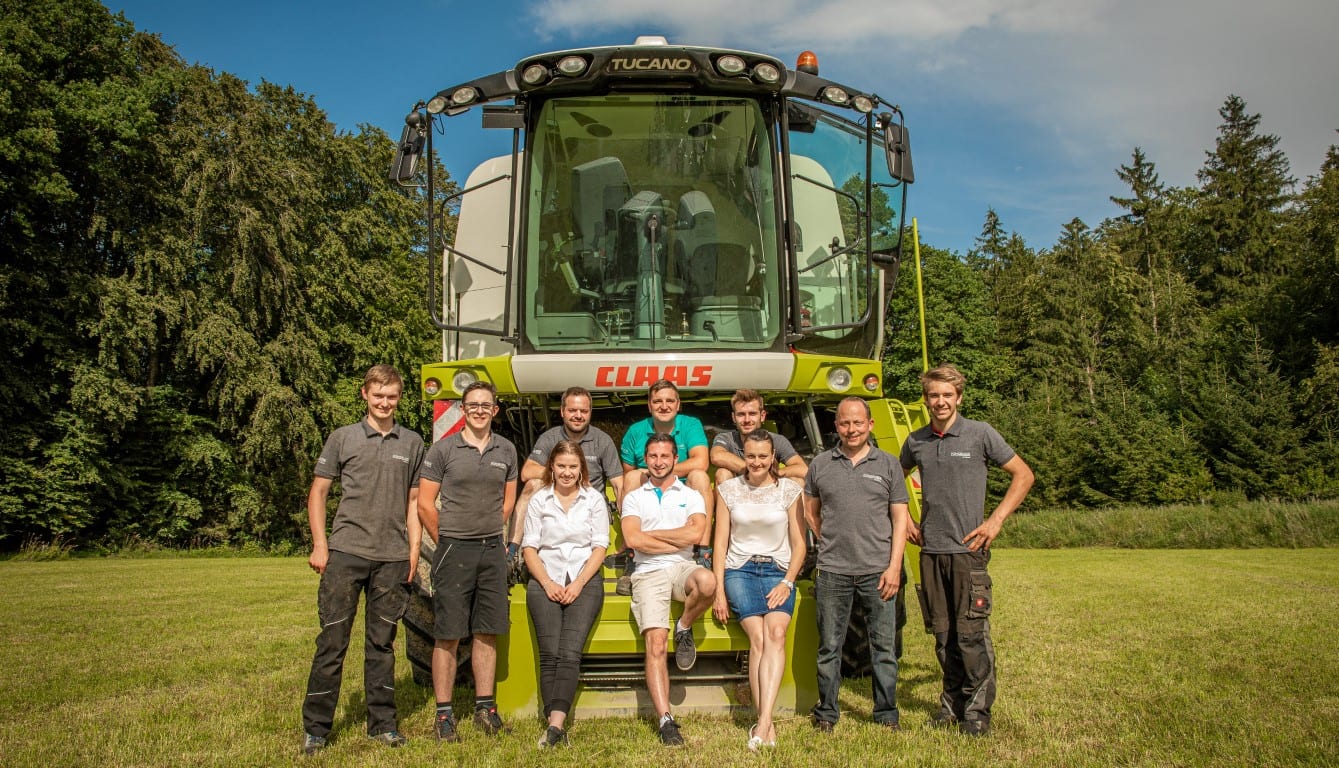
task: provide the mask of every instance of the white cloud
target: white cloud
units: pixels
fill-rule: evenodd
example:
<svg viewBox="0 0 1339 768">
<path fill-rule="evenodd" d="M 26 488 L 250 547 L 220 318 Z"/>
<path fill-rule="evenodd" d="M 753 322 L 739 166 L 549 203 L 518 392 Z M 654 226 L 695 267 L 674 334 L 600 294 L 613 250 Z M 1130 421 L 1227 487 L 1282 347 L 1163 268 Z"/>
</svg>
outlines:
<svg viewBox="0 0 1339 768">
<path fill-rule="evenodd" d="M 1239 94 L 1263 119 L 1263 129 L 1281 136 L 1300 176 L 1315 170 L 1339 127 L 1339 92 L 1330 81 L 1339 70 L 1339 3 L 1327 0 L 1079 0 L 738 0 L 727 7 L 705 0 L 543 0 L 532 8 L 537 24 L 547 32 L 580 36 L 595 30 L 658 30 L 671 39 L 768 51 L 811 48 L 840 70 L 859 71 L 881 62 L 907 76 L 880 87 L 880 92 L 932 89 L 950 97 L 1001 109 L 1054 133 L 1060 149 L 1081 156 L 1118 149 L 1125 155 L 1138 144 L 1181 183 L 1189 183 L 1213 140 L 1218 108 L 1229 94 Z"/>
<path fill-rule="evenodd" d="M 1165 184 L 1189 185 L 1215 140 L 1219 108 L 1230 93 L 1244 98 L 1251 112 L 1262 114 L 1261 131 L 1278 135 L 1298 179 L 1316 172 L 1329 144 L 1339 143 L 1339 89 L 1331 83 L 1339 67 L 1339 1 L 1315 0 L 993 0 L 739 0 L 726 6 L 704 0 L 542 0 L 531 7 L 539 32 L 585 42 L 595 33 L 664 34 L 673 42 L 731 46 L 783 55 L 809 49 L 818 52 L 826 75 L 914 107 L 907 115 L 914 128 L 917 116 L 981 122 L 976 137 L 995 131 L 1011 132 L 994 153 L 969 146 L 938 146 L 921 131 L 919 148 L 964 155 L 951 165 L 971 168 L 972 176 L 955 178 L 972 203 L 1007 208 L 1011 203 L 972 195 L 994 185 L 986 179 L 1019 179 L 1015 166 L 1050 175 L 1057 189 L 1093 191 L 1087 209 L 1056 211 L 1043 236 L 1077 214 L 1094 224 L 1110 212 L 1105 195 L 1120 193 L 1114 171 L 1139 145 L 1156 165 Z M 1065 193 L 1028 199 L 1069 199 Z"/>
</svg>

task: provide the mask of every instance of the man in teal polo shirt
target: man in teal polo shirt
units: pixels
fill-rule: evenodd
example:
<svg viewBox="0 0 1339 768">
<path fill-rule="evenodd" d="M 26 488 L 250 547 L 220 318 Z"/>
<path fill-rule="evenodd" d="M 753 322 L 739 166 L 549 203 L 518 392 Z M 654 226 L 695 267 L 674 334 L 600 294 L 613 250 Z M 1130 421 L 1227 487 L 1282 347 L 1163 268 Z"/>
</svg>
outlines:
<svg viewBox="0 0 1339 768">
<path fill-rule="evenodd" d="M 629 426 L 622 439 L 620 455 L 624 470 L 623 490 L 625 494 L 641 486 L 645 477 L 646 464 L 643 452 L 649 436 L 654 432 L 673 436 L 677 445 L 678 459 L 672 473 L 704 498 L 708 523 L 698 545 L 694 548 L 697 555 L 710 554 L 714 498 L 708 473 L 709 465 L 709 444 L 701 422 L 697 418 L 680 413 L 680 400 L 678 387 L 670 380 L 662 379 L 649 386 L 648 407 L 650 416 Z"/>
</svg>

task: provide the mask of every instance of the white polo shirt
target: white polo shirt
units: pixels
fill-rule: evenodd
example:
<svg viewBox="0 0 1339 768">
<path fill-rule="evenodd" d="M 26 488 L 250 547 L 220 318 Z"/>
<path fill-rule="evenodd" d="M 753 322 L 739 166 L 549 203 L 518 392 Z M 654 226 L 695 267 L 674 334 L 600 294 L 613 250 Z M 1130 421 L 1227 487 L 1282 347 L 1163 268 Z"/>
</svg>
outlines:
<svg viewBox="0 0 1339 768">
<path fill-rule="evenodd" d="M 629 493 L 624 499 L 621 513 L 623 517 L 639 517 L 642 531 L 665 530 L 679 528 L 686 525 L 690 516 L 694 514 L 705 515 L 705 502 L 700 494 L 676 479 L 675 483 L 662 492 L 648 480 L 640 487 Z M 639 551 L 635 552 L 634 559 L 637 572 L 652 572 L 675 564 L 692 561 L 692 547 L 687 547 L 676 552 L 661 554 L 645 554 Z"/>
<path fill-rule="evenodd" d="M 550 578 L 562 585 L 570 584 L 579 574 L 595 547 L 608 547 L 610 543 L 608 506 L 604 496 L 589 486 L 582 487 L 569 510 L 565 512 L 558 501 L 551 486 L 546 486 L 532 496 L 526 511 L 522 546 L 535 549 Z"/>
</svg>

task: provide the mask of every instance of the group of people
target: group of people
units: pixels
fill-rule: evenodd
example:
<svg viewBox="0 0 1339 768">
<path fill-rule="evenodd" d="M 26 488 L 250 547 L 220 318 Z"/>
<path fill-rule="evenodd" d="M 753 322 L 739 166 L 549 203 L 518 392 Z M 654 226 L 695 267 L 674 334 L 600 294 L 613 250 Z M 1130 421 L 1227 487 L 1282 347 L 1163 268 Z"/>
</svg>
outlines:
<svg viewBox="0 0 1339 768">
<path fill-rule="evenodd" d="M 870 648 L 875 722 L 897 730 L 896 602 L 906 541 L 921 545 L 922 607 L 944 675 L 939 707 L 930 724 L 985 735 L 995 694 L 994 655 L 990 640 L 989 546 L 1031 487 L 1032 471 L 990 425 L 958 416 L 965 378 L 950 365 L 932 369 L 921 378 L 931 423 L 909 436 L 897 458 L 871 443 L 872 415 L 867 401 L 847 397 L 836 408 L 837 445 L 805 461 L 784 436 L 766 430 L 763 397 L 742 389 L 731 398 L 733 430 L 720 433 L 710 445 L 700 420 L 681 412 L 678 387 L 663 379 L 648 390 L 648 417 L 627 427 L 620 446 L 592 423 L 592 395 L 578 386 L 562 393 L 559 425 L 541 434 L 523 465 L 513 444 L 491 430 L 498 408 L 495 388 L 481 381 L 463 392 L 464 427 L 424 449 L 420 438 L 393 420 L 404 381 L 390 366 L 374 366 L 364 378 L 367 418 L 333 432 L 318 460 L 308 502 L 321 627 L 303 709 L 305 754 L 325 748 L 339 692 L 342 665 L 361 591 L 367 592 L 365 684 L 370 737 L 392 747 L 406 744 L 395 719 L 392 641 L 409 595 L 423 532 L 437 542 L 431 573 L 434 613 L 432 671 L 438 740 L 460 739 L 452 701 L 458 643 L 469 636 L 475 690 L 473 726 L 487 735 L 510 731 L 498 714 L 494 690 L 498 636 L 508 631 L 507 571 L 518 550 L 528 569 L 527 605 L 539 651 L 540 691 L 546 725 L 539 747 L 567 744 L 567 718 L 576 695 L 582 651 L 606 598 L 600 571 L 611 545 L 606 483 L 613 489 L 623 544 L 632 551 L 631 612 L 644 642 L 646 684 L 663 745 L 685 743 L 670 709 L 669 651 L 672 638 L 676 667 L 689 671 L 697 661 L 693 625 L 709 611 L 723 624 L 733 613 L 749 639 L 749 685 L 758 719 L 748 730 L 747 747 L 755 751 L 777 743 L 773 714 L 785 665 L 785 644 L 795 604 L 795 584 L 807 555 L 807 527 L 818 547 L 814 588 L 818 625 L 816 730 L 830 733 L 838 723 L 841 651 L 856 600 L 864 607 Z M 984 516 L 988 461 L 1010 473 L 1009 488 L 988 518 Z M 922 525 L 912 522 L 904 476 L 919 469 L 922 488 Z M 344 490 L 330 532 L 326 534 L 326 500 L 335 479 Z"/>
</svg>

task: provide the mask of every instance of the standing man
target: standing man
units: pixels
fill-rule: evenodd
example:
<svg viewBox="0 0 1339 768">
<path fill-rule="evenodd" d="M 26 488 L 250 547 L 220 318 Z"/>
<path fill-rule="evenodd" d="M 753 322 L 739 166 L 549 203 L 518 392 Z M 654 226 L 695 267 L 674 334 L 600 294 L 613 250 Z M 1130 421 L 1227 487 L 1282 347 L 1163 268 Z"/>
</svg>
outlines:
<svg viewBox="0 0 1339 768">
<path fill-rule="evenodd" d="M 922 526 L 910 526 L 910 540 L 921 545 L 922 607 L 928 629 L 934 634 L 937 656 L 944 675 L 939 711 L 930 720 L 934 727 L 949 727 L 957 721 L 960 733 L 979 737 L 987 734 L 996 690 L 994 654 L 989 632 L 992 581 L 987 571 L 991 545 L 1006 518 L 1021 504 L 1035 479 L 1030 468 L 989 424 L 960 417 L 958 411 L 966 378 L 953 366 L 939 366 L 922 375 L 923 396 L 931 416 L 930 424 L 910 434 L 901 451 L 901 465 L 907 474 L 919 467 L 922 487 Z M 995 463 L 1012 477 L 1007 491 L 988 519 L 984 517 L 988 462 Z"/>
<path fill-rule="evenodd" d="M 650 385 L 648 397 L 650 416 L 629 426 L 623 437 L 620 454 L 624 470 L 624 486 L 628 491 L 641 485 L 647 466 L 643 453 L 648 438 L 652 433 L 671 436 L 677 448 L 677 455 L 672 474 L 698 493 L 704 501 L 706 524 L 700 540 L 693 543 L 695 553 L 708 559 L 710 554 L 712 507 L 714 498 L 708 473 L 709 465 L 709 445 L 700 419 L 680 413 L 680 399 L 678 387 L 668 379 L 661 379 Z"/>
<path fill-rule="evenodd" d="M 510 441 L 492 433 L 491 424 L 498 410 L 495 387 L 479 380 L 466 388 L 461 400 L 466 417 L 463 429 L 436 442 L 424 457 L 417 512 L 425 530 L 436 540 L 436 559 L 432 571 L 435 644 L 432 655 L 432 676 L 436 704 L 435 735 L 440 741 L 459 741 L 452 701 L 457 662 L 456 655 L 460 640 L 472 635 L 471 662 L 476 688 L 474 726 L 490 736 L 508 730 L 498 715 L 494 691 L 498 635 L 508 633 L 507 560 L 503 532 L 514 507 L 517 490 L 517 451 Z"/>
<path fill-rule="evenodd" d="M 589 485 L 603 496 L 606 480 L 614 489 L 616 499 L 622 499 L 624 471 L 618 449 L 608 434 L 590 424 L 592 409 L 590 392 L 582 387 L 570 387 L 562 394 L 560 410 L 562 425 L 554 427 L 541 434 L 520 470 L 520 480 L 524 485 L 517 502 L 512 533 L 508 549 L 509 556 L 513 556 L 523 536 L 522 529 L 530 497 L 543 486 L 543 478 L 550 454 L 558 443 L 565 440 L 579 444 L 585 457 L 589 475 Z"/>
<path fill-rule="evenodd" d="M 873 720 L 892 730 L 899 729 L 899 712 L 896 701 L 898 662 L 896 655 L 896 594 L 900 587 L 902 563 L 909 522 L 908 497 L 902 473 L 894 457 L 868 443 L 872 420 L 867 402 L 851 396 L 838 403 L 835 425 L 840 439 L 838 446 L 815 456 L 805 480 L 806 518 L 819 544 L 815 580 L 819 641 L 817 664 L 819 699 L 813 710 L 813 726 L 821 732 L 832 732 L 838 720 L 841 654 L 854 601 L 859 600 L 865 608 L 872 670 Z"/>
<path fill-rule="evenodd" d="M 682 670 L 691 669 L 697 658 L 692 626 L 712 604 L 717 584 L 711 571 L 693 562 L 691 547 L 707 533 L 707 519 L 702 495 L 681 483 L 674 473 L 678 451 L 673 436 L 655 431 L 645 439 L 646 482 L 625 495 L 620 524 L 625 543 L 635 551 L 636 568 L 631 577 L 632 598 L 631 609 L 644 640 L 646 685 L 657 715 L 659 740 L 667 746 L 683 745 L 683 739 L 670 712 L 667 655 L 671 599 L 684 603 L 683 613 L 675 625 L 676 665 Z"/>
<path fill-rule="evenodd" d="M 386 745 L 398 748 L 408 742 L 398 731 L 394 693 L 394 640 L 409 597 L 409 587 L 417 562 L 421 535 L 418 517 L 416 480 L 424 452 L 422 437 L 398 424 L 393 418 L 404 387 L 401 375 L 390 365 L 377 365 L 367 371 L 359 396 L 368 403 L 366 418 L 331 433 L 318 460 L 307 503 L 313 545 L 308 565 L 319 575 L 318 612 L 321 624 L 303 706 L 304 754 L 312 755 L 326 747 L 340 693 L 343 661 L 348 647 L 360 593 L 366 592 L 364 677 L 368 736 Z M 327 499 L 334 480 L 339 480 L 342 492 L 329 537 L 326 532 Z"/>
<path fill-rule="evenodd" d="M 709 456 L 711 465 L 716 466 L 715 481 L 717 486 L 745 472 L 746 464 L 744 459 L 743 436 L 763 428 L 766 416 L 762 395 L 753 389 L 740 389 L 735 392 L 731 400 L 731 417 L 737 428 L 733 431 L 719 433 L 713 442 Z M 807 465 L 798 454 L 788 439 L 782 435 L 770 432 L 777 462 L 781 465 L 777 471 L 778 477 L 786 477 L 802 482 L 807 472 Z"/>
</svg>

